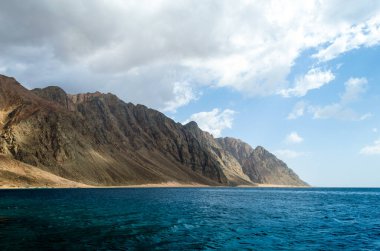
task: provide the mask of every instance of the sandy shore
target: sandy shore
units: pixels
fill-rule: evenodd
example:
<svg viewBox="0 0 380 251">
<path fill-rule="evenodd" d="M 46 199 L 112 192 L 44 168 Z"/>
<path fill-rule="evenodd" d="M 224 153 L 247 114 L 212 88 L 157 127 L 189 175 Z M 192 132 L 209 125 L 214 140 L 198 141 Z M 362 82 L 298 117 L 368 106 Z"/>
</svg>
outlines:
<svg viewBox="0 0 380 251">
<path fill-rule="evenodd" d="M 31 188 L 50 187 L 54 187 L 58 188 L 63 187 L 89 187 L 87 185 L 66 179 L 25 163 L 14 160 L 0 154 L 0 188 Z"/>
<path fill-rule="evenodd" d="M 257 184 L 257 187 L 268 188 L 308 188 L 308 186 L 299 186 L 285 185 L 269 184 Z"/>
<path fill-rule="evenodd" d="M 210 186 L 202 184 L 194 183 L 188 183 L 168 182 L 164 182 L 166 183 L 147 184 L 134 185 L 118 186 L 95 186 L 92 188 L 164 188 L 166 187 L 171 188 L 192 187 L 210 187 Z"/>
<path fill-rule="evenodd" d="M 1 154 L 0 155 L 0 189 L 16 189 L 39 188 L 176 188 L 189 187 L 187 188 L 196 187 L 230 187 L 228 186 L 212 186 L 196 183 L 182 183 L 174 181 L 152 184 L 153 183 L 145 184 L 140 184 L 120 186 L 93 186 L 69 180 L 58 176 L 33 166 L 9 158 Z M 294 186 L 289 186 L 270 184 L 254 184 L 238 186 L 236 187 L 245 187 L 249 188 L 256 187 L 292 187 Z"/>
<path fill-rule="evenodd" d="M 7 185 L 1 185 L 0 183 L 0 189 L 15 189 L 36 188 L 160 188 L 169 187 L 167 188 L 174 187 L 172 188 L 179 187 L 177 188 L 184 187 L 208 187 L 210 186 L 206 185 L 195 183 L 186 184 L 175 182 L 165 182 L 167 183 L 147 184 L 132 185 L 118 186 L 93 186 L 82 184 L 84 185 L 70 186 L 63 186 L 65 185 L 59 186 L 29 186 Z"/>
<path fill-rule="evenodd" d="M 167 183 L 147 184 L 134 185 L 116 186 L 91 186 L 87 185 L 79 186 L 24 186 L 0 185 L 0 189 L 24 189 L 53 188 L 51 189 L 58 188 L 197 188 L 201 187 L 224 188 L 235 188 L 231 186 L 210 186 L 202 184 L 195 183 L 191 183 L 187 184 L 175 182 L 165 182 Z M 280 185 L 272 184 L 257 184 L 255 185 L 246 185 L 236 186 L 236 188 L 301 188 L 303 187 L 295 186 Z"/>
</svg>

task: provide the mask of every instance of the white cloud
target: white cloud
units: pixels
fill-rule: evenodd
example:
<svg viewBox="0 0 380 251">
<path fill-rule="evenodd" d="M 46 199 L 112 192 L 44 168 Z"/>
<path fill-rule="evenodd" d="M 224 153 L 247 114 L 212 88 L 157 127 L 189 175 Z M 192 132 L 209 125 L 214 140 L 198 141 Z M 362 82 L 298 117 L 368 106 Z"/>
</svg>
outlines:
<svg viewBox="0 0 380 251">
<path fill-rule="evenodd" d="M 292 120 L 297 119 L 299 117 L 303 116 L 306 111 L 307 107 L 307 103 L 303 101 L 300 101 L 296 103 L 292 111 L 288 114 L 287 119 Z"/>
<path fill-rule="evenodd" d="M 318 89 L 335 79 L 335 76 L 330 70 L 326 71 L 322 71 L 321 69 L 317 68 L 313 68 L 308 71 L 306 75 L 297 78 L 295 82 L 295 86 L 291 88 L 282 90 L 278 93 L 284 97 L 290 97 L 294 96 L 299 97 L 305 96 L 310 90 Z"/>
<path fill-rule="evenodd" d="M 345 89 L 338 102 L 322 106 L 320 105 L 308 105 L 301 101 L 295 105 L 292 111 L 288 116 L 288 119 L 295 119 L 305 114 L 306 112 L 312 114 L 314 119 L 327 119 L 332 118 L 344 120 L 353 120 L 358 121 L 365 120 L 371 117 L 373 115 L 370 113 L 360 114 L 354 110 L 350 107 L 351 103 L 357 101 L 366 91 L 368 82 L 366 78 L 349 78 L 345 83 Z"/>
<path fill-rule="evenodd" d="M 380 140 L 377 140 L 371 145 L 363 147 L 360 151 L 360 154 L 367 155 L 380 155 Z"/>
<path fill-rule="evenodd" d="M 335 103 L 337 104 L 333 104 L 324 106 L 313 106 L 309 107 L 310 112 L 313 113 L 313 118 L 316 119 L 326 119 L 333 118 L 343 120 L 347 120 L 360 121 L 365 120 L 373 116 L 372 115 L 371 113 L 366 113 L 362 115 L 358 113 L 352 109 L 348 107 L 345 107 L 343 104 L 339 103 Z"/>
<path fill-rule="evenodd" d="M 280 149 L 282 150 L 278 150 L 274 151 L 274 154 L 280 158 L 289 159 L 297 158 L 298 157 L 305 156 L 305 153 L 301 152 L 299 152 L 287 149 Z"/>
<path fill-rule="evenodd" d="M 226 109 L 222 111 L 216 108 L 208 112 L 202 112 L 196 113 L 190 116 L 190 118 L 184 122 L 184 124 L 193 121 L 197 122 L 198 126 L 203 130 L 211 133 L 214 137 L 218 137 L 220 136 L 222 131 L 227 128 L 232 128 L 233 121 L 233 117 L 236 112 L 232 110 L 228 109 Z"/>
<path fill-rule="evenodd" d="M 372 116 L 370 113 L 363 114 L 359 114 L 353 110 L 347 105 L 357 100 L 366 90 L 367 84 L 368 82 L 366 78 L 351 78 L 345 82 L 345 89 L 344 93 L 340 96 L 340 101 L 336 103 L 324 106 L 312 106 L 308 108 L 313 114 L 313 118 L 317 119 L 321 119 L 334 118 L 346 120 L 364 120 Z"/>
<path fill-rule="evenodd" d="M 294 132 L 290 133 L 290 134 L 286 136 L 285 142 L 289 144 L 295 144 L 303 142 L 304 139 L 296 132 Z"/>
<path fill-rule="evenodd" d="M 328 60 L 345 51 L 364 46 L 375 46 L 378 42 L 380 1 L 295 0 L 285 1 L 233 1 L 213 0 L 200 4 L 196 1 L 184 0 L 139 1 L 95 0 L 88 2 L 73 0 L 62 1 L 44 0 L 32 3 L 20 0 L 2 2 L 0 10 L 0 34 L 8 34 L 0 37 L 0 66 L 5 66 L 3 74 L 14 76 L 31 87 L 58 83 L 71 92 L 78 92 L 98 90 L 115 93 L 128 101 L 143 103 L 152 107 L 175 110 L 177 104 L 187 105 L 187 96 L 183 99 L 173 92 L 174 82 L 188 82 L 194 88 L 197 82 L 207 86 L 232 88 L 248 96 L 277 94 L 283 89 L 286 96 L 304 96 L 309 90 L 319 88 L 332 75 L 320 73 L 314 84 L 289 86 L 287 78 L 298 57 L 307 49 L 317 49 L 316 60 Z"/>
<path fill-rule="evenodd" d="M 366 78 L 350 78 L 345 84 L 345 91 L 341 97 L 341 103 L 348 103 L 352 102 L 356 100 L 366 91 L 368 82 Z"/>
<path fill-rule="evenodd" d="M 197 95 L 195 94 L 193 89 L 189 83 L 185 82 L 176 82 L 173 87 L 173 91 L 174 99 L 165 102 L 164 106 L 163 111 L 175 112 L 178 108 L 183 106 L 186 105 L 193 100 L 197 99 Z"/>
<path fill-rule="evenodd" d="M 362 121 L 372 117 L 373 116 L 372 113 L 366 113 L 362 115 L 359 117 L 359 120 Z"/>
<path fill-rule="evenodd" d="M 322 61 L 327 61 L 335 58 L 341 54 L 348 51 L 362 47 L 367 47 L 374 46 L 380 44 L 380 16 L 376 16 L 365 22 L 349 27 L 336 36 L 330 43 L 329 46 L 318 51 L 317 53 L 312 56 L 319 59 Z"/>
</svg>

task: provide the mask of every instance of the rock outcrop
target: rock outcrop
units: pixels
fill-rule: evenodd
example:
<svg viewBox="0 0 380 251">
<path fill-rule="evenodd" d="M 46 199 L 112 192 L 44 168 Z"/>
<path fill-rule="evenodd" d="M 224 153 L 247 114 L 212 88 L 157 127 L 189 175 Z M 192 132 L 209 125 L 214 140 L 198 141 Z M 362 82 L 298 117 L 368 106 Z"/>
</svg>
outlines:
<svg viewBox="0 0 380 251">
<path fill-rule="evenodd" d="M 0 153 L 7 158 L 19 161 L 68 180 L 89 185 L 131 185 L 149 183 L 159 183 L 171 181 L 188 184 L 193 183 L 211 185 L 253 185 L 257 183 L 266 183 L 288 185 L 306 185 L 284 163 L 261 147 L 254 149 L 241 141 L 229 138 L 223 139 L 214 139 L 212 135 L 201 130 L 194 121 L 184 125 L 176 122 L 157 111 L 143 106 L 124 102 L 112 94 L 93 93 L 70 95 L 58 87 L 49 87 L 42 89 L 27 90 L 14 79 L 0 75 Z"/>
<path fill-rule="evenodd" d="M 280 160 L 274 155 L 262 147 L 259 146 L 254 149 L 246 143 L 237 139 L 226 137 L 228 138 L 218 138 L 217 141 L 221 147 L 234 156 L 241 166 L 244 173 L 249 177 L 252 182 L 262 184 L 277 184 L 282 185 L 303 186 L 307 186 L 307 183 L 303 182 L 284 162 Z"/>
</svg>

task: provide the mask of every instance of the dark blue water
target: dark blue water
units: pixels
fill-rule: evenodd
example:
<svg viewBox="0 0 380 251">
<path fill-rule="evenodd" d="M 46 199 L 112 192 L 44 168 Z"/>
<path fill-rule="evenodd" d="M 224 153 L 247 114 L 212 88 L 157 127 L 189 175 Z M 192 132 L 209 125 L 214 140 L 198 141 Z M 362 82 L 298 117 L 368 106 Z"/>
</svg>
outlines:
<svg viewBox="0 0 380 251">
<path fill-rule="evenodd" d="M 149 189 L 80 189 L 0 190 L 0 250 L 149 250 L 153 249 L 174 250 L 242 250 L 380 250 L 380 189 L 305 189 L 199 188 L 153 188 Z"/>
</svg>

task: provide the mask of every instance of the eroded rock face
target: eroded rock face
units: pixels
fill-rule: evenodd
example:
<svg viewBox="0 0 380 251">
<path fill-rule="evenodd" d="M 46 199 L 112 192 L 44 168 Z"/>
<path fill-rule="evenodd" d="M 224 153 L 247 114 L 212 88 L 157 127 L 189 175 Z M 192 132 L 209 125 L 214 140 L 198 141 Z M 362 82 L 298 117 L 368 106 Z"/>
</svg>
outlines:
<svg viewBox="0 0 380 251">
<path fill-rule="evenodd" d="M 211 134 L 202 131 L 194 121 L 184 126 L 175 122 L 158 111 L 143 106 L 123 102 L 112 94 L 92 93 L 72 95 L 66 94 L 60 87 L 49 87 L 30 91 L 21 86 L 15 79 L 0 75 L 0 153 L 67 179 L 91 185 L 120 185 L 167 182 L 172 181 L 183 183 L 195 183 L 213 185 L 235 185 L 277 181 L 283 184 L 293 180 L 285 178 L 286 174 L 285 170 L 292 176 L 291 170 L 279 167 L 286 165 L 268 153 L 253 149 L 241 141 L 214 139 Z M 283 175 L 275 178 L 270 175 Z"/>
<path fill-rule="evenodd" d="M 259 146 L 254 149 L 246 143 L 240 140 L 232 138 L 218 138 L 217 141 L 223 148 L 234 156 L 240 164 L 244 173 L 249 177 L 252 182 L 263 184 L 277 184 L 281 185 L 304 186 L 308 185 L 297 176 L 286 164 L 264 148 Z"/>
</svg>

